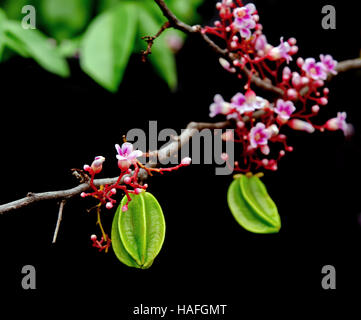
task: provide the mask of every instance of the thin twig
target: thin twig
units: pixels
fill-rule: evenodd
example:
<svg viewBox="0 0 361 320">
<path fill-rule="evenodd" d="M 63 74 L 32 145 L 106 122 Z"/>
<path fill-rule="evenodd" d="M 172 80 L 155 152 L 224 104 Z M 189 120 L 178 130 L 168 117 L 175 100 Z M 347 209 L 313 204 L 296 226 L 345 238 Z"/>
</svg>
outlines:
<svg viewBox="0 0 361 320">
<path fill-rule="evenodd" d="M 61 221 L 62 221 L 62 218 L 64 206 L 66 202 L 66 200 L 62 200 L 60 204 L 59 210 L 58 217 L 55 230 L 54 233 L 52 244 L 56 242 L 59 230 Z"/>
<path fill-rule="evenodd" d="M 144 51 L 142 51 L 142 61 L 145 62 L 148 55 L 149 55 L 152 53 L 152 49 L 151 51 L 155 38 L 156 40 L 170 25 L 169 21 L 167 21 L 167 22 L 163 24 L 161 28 L 157 33 L 155 36 L 145 36 L 141 38 L 147 42 L 147 49 Z"/>
</svg>

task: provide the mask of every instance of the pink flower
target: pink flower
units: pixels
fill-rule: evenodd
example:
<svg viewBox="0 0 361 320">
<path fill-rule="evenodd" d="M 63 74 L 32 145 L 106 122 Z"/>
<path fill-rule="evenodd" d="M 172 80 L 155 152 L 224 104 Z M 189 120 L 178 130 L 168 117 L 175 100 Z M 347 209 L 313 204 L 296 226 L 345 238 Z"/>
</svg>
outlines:
<svg viewBox="0 0 361 320">
<path fill-rule="evenodd" d="M 252 112 L 258 109 L 262 109 L 268 105 L 268 101 L 258 96 L 256 96 L 255 92 L 251 90 L 248 90 L 244 96 L 242 93 L 238 93 L 231 99 L 231 103 L 234 108 L 240 113 L 238 114 L 242 114 L 246 112 Z"/>
<path fill-rule="evenodd" d="M 279 99 L 276 104 L 276 109 L 275 107 L 274 112 L 278 114 L 277 120 L 278 119 L 279 119 L 281 123 L 286 123 L 290 117 L 291 115 L 296 109 L 292 101 L 284 101 L 283 99 Z"/>
<path fill-rule="evenodd" d="M 290 45 L 286 42 L 283 41 L 283 37 L 281 37 L 280 41 L 280 45 L 271 49 L 268 54 L 268 57 L 272 60 L 278 60 L 282 58 L 286 60 L 286 61 L 288 65 L 289 61 L 292 61 L 292 58 L 290 54 L 289 53 L 291 49 Z"/>
<path fill-rule="evenodd" d="M 101 156 L 97 156 L 92 163 L 91 168 L 95 174 L 100 173 L 102 169 L 102 165 L 105 160 L 105 158 Z"/>
<path fill-rule="evenodd" d="M 333 59 L 331 55 L 326 55 L 325 57 L 322 53 L 320 56 L 321 62 L 323 66 L 325 71 L 328 73 L 337 74 L 337 71 L 335 70 L 336 64 L 337 66 L 337 61 Z"/>
<path fill-rule="evenodd" d="M 346 112 L 338 112 L 336 118 L 333 118 L 327 121 L 325 125 L 325 128 L 331 131 L 339 130 L 343 131 L 345 136 L 349 136 L 353 134 L 353 126 L 350 124 L 346 123 L 346 120 L 347 116 Z"/>
<path fill-rule="evenodd" d="M 320 80 L 318 79 L 324 80 L 327 78 L 327 74 L 326 74 L 324 65 L 320 62 L 316 63 L 315 59 L 313 58 L 307 58 L 304 63 L 302 67 L 302 68 L 306 73 L 309 77 L 315 80 Z"/>
<path fill-rule="evenodd" d="M 259 146 L 263 146 L 267 145 L 268 141 L 268 140 L 271 136 L 271 133 L 266 129 L 265 124 L 259 122 L 256 126 L 251 129 L 249 135 L 249 139 L 251 148 L 256 148 Z"/>
<path fill-rule="evenodd" d="M 256 25 L 256 23 L 252 16 L 252 15 L 256 10 L 256 8 L 254 4 L 251 3 L 239 8 L 236 8 L 233 12 L 234 18 L 235 16 L 234 25 L 235 29 L 239 31 L 242 37 L 248 40 L 251 36 L 251 32 L 250 29 L 254 29 Z"/>
<path fill-rule="evenodd" d="M 219 94 L 216 94 L 214 98 L 214 103 L 210 105 L 210 112 L 209 116 L 212 117 L 214 117 L 219 114 L 227 114 L 231 109 L 231 108 L 230 104 L 224 101 L 223 97 Z"/>
<path fill-rule="evenodd" d="M 138 150 L 133 150 L 133 145 L 130 143 L 126 142 L 124 143 L 123 143 L 121 147 L 117 144 L 115 146 L 116 149 L 118 154 L 116 156 L 118 160 L 118 165 L 120 169 L 124 170 L 128 169 L 131 164 L 135 163 L 137 158 L 142 156 L 143 155 L 142 151 Z"/>
<path fill-rule="evenodd" d="M 268 44 L 266 36 L 262 34 L 263 35 L 258 36 L 255 41 L 254 45 L 256 50 L 259 56 L 260 54 L 261 56 L 268 52 L 272 47 L 272 46 Z"/>
</svg>

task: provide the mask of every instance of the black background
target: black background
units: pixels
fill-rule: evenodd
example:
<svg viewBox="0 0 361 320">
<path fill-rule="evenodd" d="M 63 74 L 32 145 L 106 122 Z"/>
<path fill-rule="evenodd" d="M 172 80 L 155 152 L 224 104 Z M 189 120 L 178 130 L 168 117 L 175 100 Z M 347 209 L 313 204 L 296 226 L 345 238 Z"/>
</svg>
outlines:
<svg viewBox="0 0 361 320">
<path fill-rule="evenodd" d="M 55 302 L 65 309 L 69 302 L 87 298 L 87 309 L 115 310 L 130 319 L 132 307 L 139 304 L 168 305 L 193 303 L 229 305 L 228 315 L 238 315 L 254 306 L 249 302 L 273 305 L 267 310 L 281 312 L 286 297 L 306 308 L 309 301 L 326 302 L 330 308 L 342 296 L 359 296 L 361 281 L 360 245 L 361 233 L 358 217 L 361 212 L 360 195 L 361 162 L 360 117 L 360 71 L 352 71 L 335 77 L 329 85 L 331 91 L 329 104 L 320 115 L 320 123 L 341 111 L 346 111 L 356 130 L 355 136 L 347 142 L 340 132 L 311 134 L 287 132 L 295 151 L 282 160 L 276 173 L 267 173 L 263 179 L 280 212 L 283 227 L 277 235 L 256 235 L 243 230 L 233 218 L 227 206 L 226 193 L 232 176 L 215 176 L 213 166 L 196 165 L 149 181 L 151 191 L 163 207 L 167 224 L 166 242 L 150 270 L 131 269 L 121 264 L 112 253 L 99 253 L 92 247 L 89 238 L 92 233 L 98 233 L 95 215 L 85 211 L 94 203 L 90 200 L 72 199 L 66 205 L 57 244 L 51 244 L 59 206 L 54 202 L 41 202 L 30 207 L 0 216 L 1 262 L 1 295 L 22 301 Z M 215 54 L 195 38 L 189 38 L 178 56 L 179 88 L 172 94 L 147 64 L 141 64 L 139 56 L 133 56 L 118 94 L 109 94 L 81 72 L 77 60 L 71 60 L 72 78 L 62 79 L 48 73 L 29 60 L 14 58 L 0 66 L 1 127 L 1 155 L 0 159 L 1 203 L 17 199 L 30 191 L 37 192 L 71 187 L 77 183 L 70 173 L 70 168 L 79 168 L 100 154 L 107 158 L 103 176 L 115 176 L 117 172 L 114 144 L 121 142 L 121 135 L 131 128 L 148 129 L 148 120 L 158 120 L 158 129 L 173 128 L 179 132 L 190 121 L 209 121 L 208 108 L 216 92 L 228 98 L 241 89 L 241 83 L 231 75 L 223 71 Z M 360 24 L 355 2 L 339 1 L 256 1 L 265 32 L 271 44 L 278 44 L 280 36 L 297 38 L 301 56 L 308 57 L 330 52 L 338 61 L 359 56 L 360 40 Z M 333 3 L 337 11 L 337 30 L 322 30 L 321 25 L 321 7 Z M 325 291 L 321 287 L 321 267 L 328 264 L 335 265 L 337 273 L 337 289 Z M 28 264 L 34 265 L 37 272 L 37 289 L 25 291 L 21 287 L 21 267 Z M 205 23 L 215 17 L 214 1 L 207 1 L 200 10 Z M 113 212 L 104 212 L 103 219 L 106 229 L 110 229 Z"/>
</svg>

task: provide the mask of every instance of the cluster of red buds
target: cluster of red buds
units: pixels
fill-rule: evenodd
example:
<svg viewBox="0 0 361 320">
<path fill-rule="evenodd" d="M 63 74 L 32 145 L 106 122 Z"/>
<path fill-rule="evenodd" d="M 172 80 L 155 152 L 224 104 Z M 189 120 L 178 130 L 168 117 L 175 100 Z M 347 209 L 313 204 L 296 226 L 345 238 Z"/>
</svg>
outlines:
<svg viewBox="0 0 361 320">
<path fill-rule="evenodd" d="M 251 3 L 243 5 L 242 1 L 223 0 L 216 5 L 219 12 L 220 20 L 215 21 L 214 27 L 204 27 L 202 32 L 216 36 L 224 41 L 228 51 L 230 59 L 219 58 L 221 64 L 227 71 L 237 74 L 240 79 L 245 70 L 248 77 L 245 87 L 245 93 L 237 92 L 228 103 L 218 93 L 214 98 L 214 102 L 210 107 L 210 117 L 220 114 L 225 115 L 229 119 L 234 119 L 237 124 L 234 137 L 226 137 L 242 145 L 241 163 L 235 162 L 235 171 L 247 172 L 253 169 L 263 168 L 270 170 L 277 170 L 278 162 L 287 152 L 291 152 L 293 148 L 286 143 L 286 135 L 279 132 L 284 125 L 296 130 L 304 131 L 311 133 L 317 130 L 342 130 L 346 135 L 350 135 L 353 130 L 352 126 L 346 123 L 346 112 L 341 112 L 321 126 L 311 121 L 328 102 L 329 89 L 323 86 L 329 74 L 337 74 L 335 69 L 337 62 L 329 55 L 321 55 L 318 62 L 313 58 L 302 59 L 300 56 L 296 61 L 297 71 L 292 71 L 288 65 L 298 51 L 295 38 L 291 38 L 286 41 L 281 38 L 279 46 L 273 46 L 267 42 L 267 38 L 263 33 L 255 5 Z M 283 94 L 272 102 L 256 95 L 251 89 L 251 79 L 256 76 L 280 89 Z M 279 147 L 277 154 L 271 153 L 269 142 L 276 143 Z"/>
<path fill-rule="evenodd" d="M 96 207 L 98 215 L 98 220 L 97 222 L 102 232 L 102 237 L 100 241 L 98 240 L 96 235 L 92 235 L 91 238 L 94 247 L 98 248 L 100 252 L 105 249 L 106 252 L 110 245 L 110 237 L 105 233 L 101 224 L 100 215 L 100 209 L 104 204 L 107 209 L 112 209 L 118 200 L 113 198 L 117 193 L 118 190 L 123 191 L 127 198 L 127 202 L 122 208 L 123 213 L 128 210 L 128 205 L 131 200 L 130 194 L 138 194 L 144 191 L 148 188 L 148 184 L 142 184 L 142 181 L 139 181 L 139 172 L 141 168 L 147 171 L 150 176 L 155 172 L 162 174 L 168 172 L 176 170 L 182 167 L 190 165 L 192 159 L 187 157 L 183 159 L 179 165 L 173 167 L 163 168 L 150 168 L 142 164 L 137 158 L 148 155 L 139 150 L 134 150 L 133 146 L 130 142 L 125 142 L 120 147 L 117 143 L 115 146 L 117 152 L 116 156 L 120 173 L 116 181 L 111 184 L 96 186 L 94 183 L 95 176 L 101 172 L 103 168 L 103 164 L 106 159 L 102 156 L 96 156 L 91 165 L 84 165 L 83 169 L 90 175 L 89 184 L 93 192 L 87 193 L 81 193 L 81 198 L 90 197 L 95 198 L 99 203 Z"/>
</svg>

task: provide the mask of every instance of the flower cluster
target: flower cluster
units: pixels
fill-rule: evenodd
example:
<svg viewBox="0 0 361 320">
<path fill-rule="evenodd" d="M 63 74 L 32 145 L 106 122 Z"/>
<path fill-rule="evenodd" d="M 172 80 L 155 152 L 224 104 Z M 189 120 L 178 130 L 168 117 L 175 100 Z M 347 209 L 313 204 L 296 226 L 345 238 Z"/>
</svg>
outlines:
<svg viewBox="0 0 361 320">
<path fill-rule="evenodd" d="M 114 183 L 97 186 L 95 183 L 95 176 L 101 172 L 103 168 L 103 164 L 106 159 L 102 156 L 96 156 L 91 165 L 84 165 L 83 169 L 90 175 L 89 180 L 89 187 L 93 191 L 89 193 L 81 192 L 81 198 L 92 197 L 99 201 L 98 205 L 96 207 L 98 215 L 98 220 L 97 222 L 102 232 L 102 237 L 99 242 L 96 235 L 92 235 L 91 238 L 94 247 L 99 248 L 99 251 L 105 250 L 106 252 L 110 245 L 110 237 L 105 233 L 101 224 L 100 215 L 100 209 L 104 204 L 106 209 L 112 209 L 117 201 L 114 197 L 118 192 L 119 190 L 125 194 L 127 198 L 127 202 L 122 208 L 123 213 L 128 210 L 128 205 L 131 200 L 130 194 L 138 194 L 144 191 L 148 188 L 148 184 L 143 185 L 141 181 L 139 181 L 139 172 L 141 168 L 147 171 L 150 176 L 155 172 L 163 174 L 164 172 L 168 172 L 176 170 L 184 166 L 188 166 L 191 162 L 191 158 L 184 158 L 178 166 L 167 168 L 150 168 L 142 164 L 137 158 L 148 155 L 139 150 L 134 150 L 133 145 L 125 141 L 121 146 L 117 144 L 114 146 L 117 152 L 116 156 L 118 167 L 120 170 L 119 176 Z"/>
<path fill-rule="evenodd" d="M 317 130 L 342 130 L 346 136 L 352 134 L 352 126 L 346 123 L 346 113 L 342 112 L 322 125 L 315 124 L 312 118 L 317 115 L 322 107 L 328 104 L 329 89 L 323 85 L 329 74 L 336 74 L 336 68 L 337 62 L 329 55 L 320 55 L 319 62 L 312 58 L 303 59 L 299 57 L 295 63 L 297 70 L 293 71 L 288 65 L 298 51 L 295 38 L 291 38 L 286 41 L 281 37 L 279 45 L 275 46 L 269 44 L 266 37 L 262 32 L 263 27 L 259 22 L 259 17 L 254 4 L 243 5 L 241 1 L 223 0 L 216 5 L 219 12 L 220 20 L 215 21 L 214 27 L 204 27 L 202 32 L 213 35 L 223 40 L 229 53 L 229 61 L 220 57 L 220 63 L 228 72 L 237 73 L 240 79 L 244 73 L 248 76 L 244 93 L 238 92 L 228 102 L 219 94 L 215 95 L 214 101 L 210 106 L 210 116 L 224 115 L 229 119 L 234 119 L 236 123 L 236 128 L 233 140 L 240 143 L 242 147 L 242 163 L 235 163 L 235 170 L 245 172 L 262 167 L 271 170 L 277 170 L 278 161 L 288 152 L 294 149 L 286 143 L 287 136 L 279 131 L 286 125 L 295 130 L 305 131 L 311 133 Z M 252 79 L 255 75 L 267 83 L 272 83 L 282 94 L 277 99 L 270 101 L 259 96 L 251 89 Z M 280 145 L 276 153 L 269 147 L 273 143 Z"/>
</svg>

